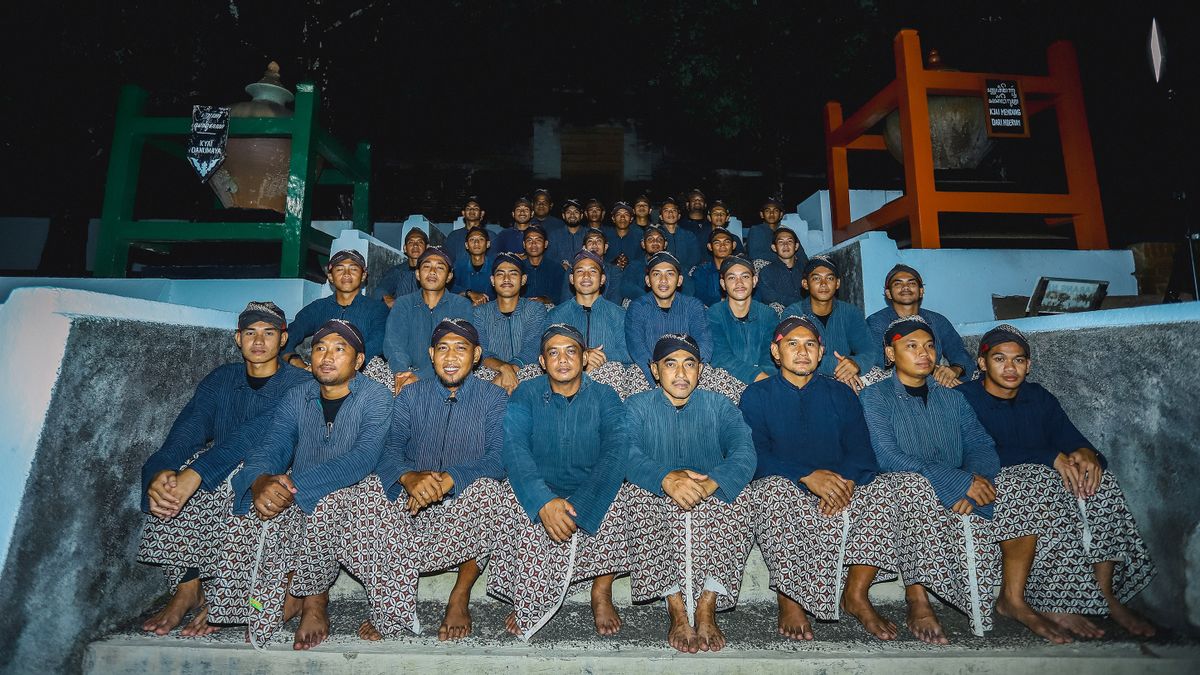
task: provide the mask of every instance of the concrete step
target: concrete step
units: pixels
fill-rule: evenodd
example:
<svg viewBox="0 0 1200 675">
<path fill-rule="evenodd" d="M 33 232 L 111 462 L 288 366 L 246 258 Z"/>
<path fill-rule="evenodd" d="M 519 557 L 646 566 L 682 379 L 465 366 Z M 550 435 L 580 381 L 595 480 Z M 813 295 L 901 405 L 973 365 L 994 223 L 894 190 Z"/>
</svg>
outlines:
<svg viewBox="0 0 1200 675">
<path fill-rule="evenodd" d="M 132 622 L 128 630 L 89 645 L 84 663 L 84 673 L 144 675 L 148 673 L 173 672 L 200 675 L 235 672 L 274 673 L 364 673 L 435 672 L 444 675 L 504 672 L 675 673 L 756 673 L 795 672 L 937 675 L 943 673 L 1072 673 L 1098 675 L 1133 673 L 1196 673 L 1200 667 L 1200 645 L 1167 637 L 1138 643 L 1127 638 L 1113 625 L 1105 624 L 1111 638 L 1055 647 L 1037 639 L 1016 623 L 1000 618 L 995 629 L 984 639 L 971 636 L 966 618 L 946 607 L 938 610 L 952 644 L 939 648 L 920 643 L 904 630 L 899 640 L 887 644 L 873 639 L 851 618 L 837 623 L 817 622 L 815 642 L 795 642 L 779 636 L 775 629 L 775 606 L 767 603 L 745 603 L 718 618 L 730 644 L 719 653 L 678 654 L 665 645 L 666 614 L 662 602 L 630 607 L 618 602 L 624 623 L 620 635 L 604 639 L 594 634 L 589 608 L 582 604 L 568 604 L 529 644 L 505 634 L 502 621 L 509 608 L 497 602 L 473 602 L 474 636 L 456 643 L 438 643 L 435 634 L 443 612 L 441 602 L 422 602 L 419 609 L 425 635 L 372 643 L 356 638 L 355 629 L 368 614 L 365 602 L 344 599 L 331 603 L 332 635 L 324 644 L 307 652 L 292 651 L 290 630 L 282 630 L 265 652 L 254 651 L 244 640 L 244 630 L 229 628 L 207 638 L 145 637 Z M 901 624 L 905 610 L 900 602 L 880 605 L 882 614 Z"/>
</svg>

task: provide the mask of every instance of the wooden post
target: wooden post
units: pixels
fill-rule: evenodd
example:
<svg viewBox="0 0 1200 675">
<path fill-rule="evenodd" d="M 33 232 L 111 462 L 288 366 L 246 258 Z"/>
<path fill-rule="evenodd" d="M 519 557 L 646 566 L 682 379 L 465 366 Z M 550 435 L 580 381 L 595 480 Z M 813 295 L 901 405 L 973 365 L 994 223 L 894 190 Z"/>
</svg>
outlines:
<svg viewBox="0 0 1200 675">
<path fill-rule="evenodd" d="M 1060 41 L 1052 44 L 1047 51 L 1049 75 L 1057 81 L 1060 90 L 1055 103 L 1055 107 L 1061 141 L 1068 190 L 1075 205 L 1074 226 L 1077 249 L 1108 249 L 1108 241 L 1095 167 L 1094 155 L 1087 120 L 1075 49 L 1069 42 Z"/>
<path fill-rule="evenodd" d="M 371 230 L 370 210 L 369 206 L 371 169 L 371 145 L 366 142 L 360 142 L 356 149 L 355 157 L 364 173 L 354 181 L 353 194 L 353 221 L 355 228 L 369 234 Z"/>
<path fill-rule="evenodd" d="M 894 41 L 897 80 L 899 85 L 897 91 L 900 115 L 900 125 L 912 242 L 913 248 L 940 248 L 940 240 L 929 116 L 925 72 L 919 37 L 914 29 L 901 30 Z"/>
<path fill-rule="evenodd" d="M 316 185 L 315 177 L 314 140 L 317 111 L 319 107 L 319 97 L 313 83 L 299 83 L 296 88 L 290 166 L 287 190 L 286 210 L 281 248 L 280 276 L 298 278 L 303 276 L 310 240 L 312 195 L 308 194 Z"/>
<path fill-rule="evenodd" d="M 847 147 L 835 145 L 833 132 L 843 124 L 843 112 L 840 103 L 831 101 L 826 103 L 824 116 L 826 140 L 829 199 L 835 244 L 839 242 L 838 231 L 844 231 L 850 222 L 849 185 Z"/>
<path fill-rule="evenodd" d="M 125 277 L 127 271 L 129 242 L 122 235 L 125 226 L 133 221 L 133 210 L 145 137 L 134 130 L 135 120 L 142 115 L 148 95 L 146 91 L 133 85 L 126 85 L 121 89 L 116 114 L 113 138 L 108 166 L 108 179 L 106 184 L 99 237 L 94 267 L 95 277 Z"/>
</svg>

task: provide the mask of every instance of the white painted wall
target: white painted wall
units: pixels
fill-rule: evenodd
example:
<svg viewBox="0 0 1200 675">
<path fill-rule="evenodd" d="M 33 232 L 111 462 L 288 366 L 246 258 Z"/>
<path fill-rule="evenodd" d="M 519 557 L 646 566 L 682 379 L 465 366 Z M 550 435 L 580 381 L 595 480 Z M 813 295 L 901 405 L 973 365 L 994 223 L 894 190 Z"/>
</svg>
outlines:
<svg viewBox="0 0 1200 675">
<path fill-rule="evenodd" d="M 836 249 L 859 242 L 863 266 L 862 275 L 865 310 L 868 315 L 884 307 L 883 289 L 887 272 L 897 263 L 909 264 L 920 272 L 925 284 L 925 307 L 944 314 L 955 324 L 989 321 L 994 318 L 991 296 L 1031 295 L 1040 276 L 1109 280 L 1108 295 L 1137 295 L 1132 252 L 1127 250 L 1095 251 L 1057 250 L 915 249 L 899 250 L 894 241 L 881 232 L 870 232 L 840 244 Z"/>
<path fill-rule="evenodd" d="M 216 310 L 182 306 L 78 290 L 47 288 L 21 288 L 12 292 L 0 309 L 0 341 L 5 347 L 0 353 L 0 369 L 10 386 L 0 387 L 0 560 L 5 562 L 39 440 L 63 359 L 72 320 L 81 316 L 161 322 L 183 325 L 233 329 L 236 325 L 236 314 Z"/>
<path fill-rule="evenodd" d="M 238 313 L 252 300 L 271 300 L 281 307 L 290 319 L 306 304 L 329 293 L 328 285 L 297 279 L 155 279 L 60 278 L 50 277 L 0 277 L 0 303 L 5 302 L 16 289 L 42 287 L 83 290 L 128 298 L 158 301 Z"/>
<path fill-rule="evenodd" d="M 808 240 L 802 241 L 809 256 L 833 247 L 833 227 L 828 189 L 815 192 L 796 207 L 796 214 L 807 224 Z M 887 203 L 903 195 L 903 191 L 861 190 L 850 190 L 850 201 L 851 221 L 856 220 L 870 214 Z"/>
<path fill-rule="evenodd" d="M 562 172 L 561 167 L 562 158 L 561 141 L 561 121 L 556 117 L 538 117 L 533 119 L 532 148 L 532 171 L 534 179 L 561 179 Z"/>
</svg>

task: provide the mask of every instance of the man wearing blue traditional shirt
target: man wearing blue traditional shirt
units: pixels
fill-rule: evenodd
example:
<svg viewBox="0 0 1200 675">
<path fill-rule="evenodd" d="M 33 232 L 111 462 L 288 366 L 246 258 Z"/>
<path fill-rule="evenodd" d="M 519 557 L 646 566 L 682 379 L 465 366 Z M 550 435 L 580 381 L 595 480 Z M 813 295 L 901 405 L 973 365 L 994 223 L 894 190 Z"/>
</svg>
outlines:
<svg viewBox="0 0 1200 675">
<path fill-rule="evenodd" d="M 660 214 L 662 231 L 667 244 L 666 249 L 680 261 L 682 270 L 689 270 L 701 262 L 703 255 L 701 245 L 695 234 L 691 231 L 680 226 L 680 207 L 673 198 L 667 197 L 660 206 Z"/>
<path fill-rule="evenodd" d="M 941 314 L 922 307 L 924 292 L 923 280 L 918 271 L 908 265 L 898 264 L 886 275 L 884 295 L 889 305 L 866 318 L 872 339 L 877 345 L 882 344 L 881 338 L 888 325 L 898 319 L 918 315 L 931 327 L 938 345 L 940 358 L 947 364 L 936 363 L 932 376 L 943 387 L 955 387 L 963 381 L 972 379 L 976 371 L 974 360 L 966 350 L 961 337 L 947 318 Z M 878 362 L 884 362 L 880 352 Z"/>
<path fill-rule="evenodd" d="M 1152 581 L 1156 571 L 1119 484 L 1107 469 L 1107 460 L 1070 421 L 1056 397 L 1040 385 L 1026 380 L 1032 364 L 1029 342 L 1017 328 L 1003 323 L 985 333 L 980 342 L 978 364 L 985 376 L 958 387 L 996 442 L 1002 468 L 996 480 L 996 537 L 1001 543 L 1003 575 L 996 611 L 1017 620 L 1042 637 L 1059 644 L 1073 641 L 1072 635 L 1090 640 L 1105 633 L 1085 615 L 1109 614 L 1120 626 L 1137 637 L 1152 637 L 1156 631 L 1153 625 L 1124 604 Z"/>
<path fill-rule="evenodd" d="M 552 261 L 558 263 L 567 269 L 576 252 L 582 247 L 584 238 L 589 226 L 583 221 L 584 211 L 580 202 L 575 199 L 569 199 L 564 202 L 562 210 L 562 224 L 554 229 L 546 228 L 546 233 L 549 239 L 546 255 Z"/>
<path fill-rule="evenodd" d="M 483 350 L 483 365 L 499 372 L 493 383 L 511 394 L 518 384 L 518 370 L 536 364 L 539 355 L 540 337 L 546 325 L 547 310 L 542 303 L 519 297 L 526 280 L 521 259 L 514 255 L 505 253 L 497 256 L 493 262 L 492 283 L 496 299 L 492 302 L 476 307 L 474 311 L 474 324 L 479 333 L 479 343 Z"/>
<path fill-rule="evenodd" d="M 532 197 L 532 205 L 533 213 L 531 223 L 540 225 L 548 231 L 553 231 L 563 227 L 565 223 L 562 219 L 552 213 L 554 203 L 550 192 L 544 188 L 534 190 Z"/>
<path fill-rule="evenodd" d="M 465 250 L 466 235 L 475 229 L 485 228 L 484 219 L 486 214 L 478 197 L 470 196 L 466 201 L 461 212 L 464 223 L 463 228 L 453 230 L 446 238 L 442 245 L 453 262 L 457 262 Z M 415 256 L 412 260 L 415 264 Z"/>
<path fill-rule="evenodd" d="M 551 260 L 546 254 L 549 240 L 547 232 L 540 226 L 531 225 L 524 231 L 523 247 L 525 258 L 524 272 L 527 278 L 524 293 L 528 299 L 540 302 L 545 305 L 553 305 L 561 300 L 565 271 L 559 263 Z"/>
<path fill-rule="evenodd" d="M 419 379 L 428 379 L 435 375 L 426 355 L 429 337 L 437 323 L 446 318 L 465 318 L 471 316 L 473 310 L 470 301 L 463 297 L 449 292 L 446 285 L 453 279 L 451 259 L 442 247 L 430 246 L 421 256 L 418 266 L 418 278 L 422 290 L 397 299 L 388 317 L 383 350 L 394 379 L 394 388 L 397 393 L 406 385 Z"/>
<path fill-rule="evenodd" d="M 395 400 L 387 443 L 375 471 L 378 478 L 348 513 L 337 514 L 345 524 L 343 532 L 360 553 L 351 572 L 367 586 L 373 617 L 359 628 L 359 636 L 372 641 L 395 636 L 415 624 L 418 574 L 458 568 L 438 635 L 440 641 L 461 639 L 473 632 L 469 603 L 471 589 L 498 542 L 497 513 L 505 474 L 501 454 L 507 395 L 471 374 L 482 358 L 479 336 L 472 323 L 456 318 L 440 322 L 433 332 L 429 351 L 436 377 L 407 386 Z"/>
<path fill-rule="evenodd" d="M 780 634 L 799 640 L 815 639 L 809 613 L 823 620 L 838 620 L 840 609 L 858 619 L 869 633 L 885 641 L 898 637 L 897 625 L 882 617 L 870 602 L 868 591 L 881 566 L 895 571 L 894 524 L 891 485 L 881 479 L 861 406 L 853 391 L 817 372 L 823 349 L 819 327 L 807 317 L 788 316 L 775 329 L 770 351 L 780 365 L 780 376 L 752 384 L 742 395 L 739 406 L 751 429 L 758 455 L 756 479 L 751 485 L 756 539 L 770 572 L 770 585 L 778 594 Z"/>
<path fill-rule="evenodd" d="M 999 548 L 993 544 L 991 520 L 996 493 L 993 481 L 1000 468 L 995 445 L 962 394 L 931 378 L 937 358 L 937 340 L 930 325 L 918 315 L 892 322 L 881 337 L 887 362 L 894 365 L 894 376 L 864 389 L 861 399 L 877 460 L 884 472 L 897 472 L 893 487 L 897 509 L 897 563 L 906 587 L 908 629 L 923 642 L 939 645 L 949 642 L 928 599 L 927 589 L 970 616 L 973 632 L 980 637 L 991 626 L 995 584 L 999 575 Z"/>
<path fill-rule="evenodd" d="M 202 584 L 209 584 L 220 552 L 221 534 L 212 527 L 229 516 L 231 495 L 226 479 L 256 444 L 269 423 L 273 408 L 290 388 L 311 380 L 311 373 L 282 365 L 279 360 L 280 347 L 287 341 L 286 314 L 272 302 L 253 301 L 239 315 L 234 338 L 243 360 L 219 366 L 202 380 L 188 404 L 176 418 L 161 448 L 148 458 L 141 469 L 143 491 L 142 510 L 148 513 L 138 551 L 138 562 L 161 566 L 173 596 L 165 607 L 143 623 L 143 630 L 164 636 L 180 624 L 187 612 L 195 610 L 195 617 L 181 630 L 184 636 L 204 636 L 218 630 L 208 624 Z"/>
<path fill-rule="evenodd" d="M 512 223 L 501 232 L 493 243 L 492 249 L 494 253 L 506 252 L 520 254 L 523 250 L 523 239 L 525 230 L 532 225 L 532 202 L 526 197 L 519 197 L 515 202 L 511 213 Z"/>
<path fill-rule="evenodd" d="M 335 318 L 353 322 L 363 333 L 365 342 L 364 355 L 366 362 L 382 353 L 389 308 L 381 301 L 362 294 L 367 276 L 367 264 L 362 254 L 352 248 L 335 252 L 330 256 L 327 268 L 327 280 L 334 291 L 332 295 L 313 301 L 299 311 L 291 325 L 287 343 L 282 351 L 284 361 L 298 368 L 307 369 L 308 365 L 296 351 L 299 346 L 327 321 Z"/>
<path fill-rule="evenodd" d="M 876 365 L 879 349 L 875 343 L 859 308 L 835 298 L 840 286 L 840 274 L 837 264 L 829 257 L 818 255 L 809 259 L 804 266 L 803 287 L 810 296 L 784 309 L 783 316 L 807 316 L 820 324 L 825 351 L 818 373 L 833 377 L 857 391 L 863 388 L 861 377 Z"/>
<path fill-rule="evenodd" d="M 668 643 L 680 652 L 718 651 L 725 646 L 725 638 L 716 622 L 716 612 L 735 607 L 745 564 L 752 540 L 749 499 L 744 489 L 755 473 L 755 451 L 750 429 L 737 409 L 724 395 L 697 389 L 703 367 L 699 345 L 690 335 L 666 334 L 654 344 L 652 372 L 660 387 L 634 395 L 626 399 L 630 444 L 626 479 L 636 487 L 629 491 L 631 589 L 635 602 L 665 598 L 670 620 Z"/>
<path fill-rule="evenodd" d="M 648 383 L 654 381 L 650 365 L 654 346 L 661 336 L 668 333 L 687 333 L 699 344 L 701 360 L 706 363 L 711 361 L 713 346 L 705 305 L 693 297 L 678 292 L 683 283 L 680 263 L 670 252 L 662 251 L 648 259 L 645 281 L 652 291 L 630 303 L 626 317 L 626 346 L 635 363 L 643 372 Z"/>
<path fill-rule="evenodd" d="M 720 283 L 727 299 L 706 310 L 713 341 L 712 366 L 724 369 L 745 384 L 764 379 L 777 372 L 771 354 L 771 343 L 774 329 L 779 317 L 773 309 L 752 299 L 757 277 L 753 263 L 741 257 L 733 256 L 723 259 Z"/>
<path fill-rule="evenodd" d="M 706 306 L 714 306 L 722 300 L 721 272 L 722 264 L 729 256 L 733 255 L 737 247 L 735 236 L 724 228 L 713 228 L 708 238 L 707 249 L 711 257 L 688 271 L 683 288 L 684 293 L 694 296 Z"/>
<path fill-rule="evenodd" d="M 490 233 L 484 228 L 475 228 L 467 233 L 464 245 L 466 255 L 459 255 L 454 265 L 453 283 L 450 288 L 451 292 L 464 296 L 475 306 L 482 305 L 495 297 L 491 282 L 493 254 L 490 253 Z"/>
<path fill-rule="evenodd" d="M 746 244 L 749 257 L 755 260 L 774 260 L 775 257 L 771 249 L 774 233 L 782 221 L 784 204 L 778 197 L 771 196 L 763 202 L 760 212 L 762 222 L 751 227 L 746 237 Z"/>
<path fill-rule="evenodd" d="M 393 306 L 395 298 L 417 291 L 419 287 L 416 278 L 416 268 L 418 259 L 428 245 L 428 235 L 419 227 L 412 227 L 405 236 L 403 246 L 406 260 L 388 270 L 377 284 L 372 296 L 384 302 L 389 309 Z"/>
<path fill-rule="evenodd" d="M 803 292 L 804 267 L 808 259 L 796 233 L 788 227 L 780 226 L 774 230 L 771 247 L 774 257 L 759 271 L 760 281 L 756 297 L 765 304 L 778 304 L 786 307 L 800 300 Z"/>
<path fill-rule="evenodd" d="M 290 389 L 278 405 L 261 443 L 248 455 L 244 467 L 232 480 L 234 501 L 210 611 L 215 623 L 249 623 L 253 644 L 265 642 L 280 626 L 299 614 L 300 618 L 293 647 L 299 650 L 314 648 L 329 635 L 328 587 L 336 576 L 339 559 L 345 560 L 348 553 L 306 526 L 327 498 L 366 479 L 378 462 L 390 424 L 391 396 L 385 387 L 356 372 L 364 362 L 362 335 L 352 323 L 333 319 L 314 333 L 312 381 Z"/>
<path fill-rule="evenodd" d="M 488 592 L 513 603 L 515 609 L 506 620 L 506 630 L 526 641 L 546 624 L 561 605 L 571 587 L 592 579 L 591 604 L 596 631 L 602 635 L 616 634 L 622 625 L 612 599 L 611 587 L 614 573 L 628 571 L 621 489 L 628 455 L 627 432 L 623 407 L 614 389 L 590 379 L 583 370 L 587 355 L 583 337 L 575 327 L 564 324 L 551 324 L 542 335 L 540 363 L 546 374 L 520 384 L 510 400 L 505 419 L 505 440 L 502 454 L 508 475 L 501 540 L 506 543 L 497 550 L 488 582 Z"/>
</svg>

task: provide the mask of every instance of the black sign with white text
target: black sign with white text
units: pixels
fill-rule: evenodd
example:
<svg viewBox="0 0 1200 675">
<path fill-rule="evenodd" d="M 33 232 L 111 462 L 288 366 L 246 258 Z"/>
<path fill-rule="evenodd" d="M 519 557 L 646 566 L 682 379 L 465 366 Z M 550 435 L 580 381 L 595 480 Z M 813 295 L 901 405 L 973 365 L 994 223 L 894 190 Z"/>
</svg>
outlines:
<svg viewBox="0 0 1200 675">
<path fill-rule="evenodd" d="M 985 98 L 987 114 L 987 132 L 990 137 L 1028 137 L 1029 133 L 1024 106 L 1024 102 L 1018 82 L 1013 80 L 998 80 L 986 79 Z"/>
<path fill-rule="evenodd" d="M 195 105 L 192 113 L 191 132 L 187 147 L 187 159 L 200 177 L 205 182 L 216 170 L 224 160 L 227 141 L 230 107 Z"/>
</svg>

